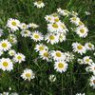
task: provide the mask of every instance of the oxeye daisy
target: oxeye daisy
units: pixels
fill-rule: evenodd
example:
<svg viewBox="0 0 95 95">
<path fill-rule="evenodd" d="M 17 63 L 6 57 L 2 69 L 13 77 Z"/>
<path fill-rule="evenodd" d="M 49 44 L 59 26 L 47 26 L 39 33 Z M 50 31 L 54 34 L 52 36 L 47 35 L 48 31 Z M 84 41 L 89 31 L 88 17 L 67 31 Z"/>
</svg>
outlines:
<svg viewBox="0 0 95 95">
<path fill-rule="evenodd" d="M 50 75 L 49 76 L 49 81 L 51 82 L 55 82 L 56 80 L 56 76 L 52 74 Z"/>
<path fill-rule="evenodd" d="M 53 33 L 49 33 L 45 36 L 45 41 L 46 39 L 47 43 L 55 44 L 58 43 L 59 39 L 58 41 L 58 35 L 57 35 Z"/>
<path fill-rule="evenodd" d="M 55 61 L 58 60 L 65 60 L 66 57 L 61 51 L 57 50 L 55 51 L 51 51 L 51 53 L 50 53 L 52 57 Z"/>
<path fill-rule="evenodd" d="M 93 44 L 89 42 L 85 44 L 86 49 L 89 50 L 94 50 L 95 49 Z"/>
<path fill-rule="evenodd" d="M 8 58 L 4 58 L 0 59 L 0 69 L 2 69 L 4 71 L 11 71 L 13 69 L 13 65 L 12 61 Z"/>
<path fill-rule="evenodd" d="M 35 78 L 35 76 L 34 72 L 30 69 L 25 69 L 21 75 L 21 77 L 25 80 L 31 81 L 30 80 Z"/>
<path fill-rule="evenodd" d="M 10 49 L 8 53 L 10 56 L 14 56 L 16 53 L 16 51 L 12 49 L 11 50 Z"/>
<path fill-rule="evenodd" d="M 75 16 L 71 18 L 70 17 L 70 22 L 75 24 L 77 26 L 79 24 L 80 18 Z"/>
<path fill-rule="evenodd" d="M 83 93 L 78 93 L 75 95 L 85 95 L 85 93 L 81 94 Z"/>
<path fill-rule="evenodd" d="M 43 39 L 43 35 L 38 31 L 36 31 L 32 33 L 31 38 L 32 39 L 37 42 L 38 41 L 44 40 Z"/>
<path fill-rule="evenodd" d="M 46 45 L 42 44 L 37 44 L 35 48 L 35 50 L 41 52 L 45 50 L 48 50 L 48 47 Z"/>
<path fill-rule="evenodd" d="M 65 16 L 69 16 L 70 12 L 68 10 L 64 10 L 60 8 L 58 8 L 57 11 L 60 15 Z"/>
<path fill-rule="evenodd" d="M 24 23 L 20 23 L 20 29 L 25 30 L 29 27 L 26 26 L 28 25 Z"/>
<path fill-rule="evenodd" d="M 86 48 L 81 44 L 77 42 L 72 44 L 73 50 L 73 51 L 81 54 L 81 55 L 85 53 L 86 53 Z"/>
<path fill-rule="evenodd" d="M 6 51 L 10 49 L 12 45 L 11 44 L 8 40 L 2 40 L 0 43 L 0 49 L 4 51 Z"/>
<path fill-rule="evenodd" d="M 55 62 L 54 67 L 55 70 L 61 73 L 63 72 L 67 72 L 66 71 L 68 67 L 68 64 L 64 61 L 57 61 L 59 62 Z"/>
<path fill-rule="evenodd" d="M 78 27 L 77 28 L 75 31 L 79 36 L 80 37 L 81 37 L 85 38 L 88 34 L 88 29 L 86 27 L 82 26 Z"/>
<path fill-rule="evenodd" d="M 92 76 L 90 79 L 90 86 L 94 88 L 92 89 L 95 89 L 95 76 Z"/>
<path fill-rule="evenodd" d="M 53 17 L 50 15 L 46 15 L 45 18 L 46 21 L 52 23 L 53 21 Z"/>
<path fill-rule="evenodd" d="M 7 28 L 8 26 L 11 30 L 13 32 L 19 29 L 20 23 L 20 21 L 19 20 L 10 18 L 7 22 Z"/>
<path fill-rule="evenodd" d="M 44 2 L 43 2 L 39 0 L 39 1 L 34 2 L 34 6 L 36 6 L 38 8 L 43 8 L 45 6 Z"/>
<path fill-rule="evenodd" d="M 22 37 L 30 37 L 31 33 L 29 30 L 22 30 L 21 33 Z"/>
<path fill-rule="evenodd" d="M 25 56 L 21 53 L 17 53 L 16 55 L 15 53 L 13 60 L 14 58 L 14 62 L 16 62 L 20 63 L 24 61 L 25 61 Z"/>
<path fill-rule="evenodd" d="M 63 33 L 58 34 L 59 36 L 59 42 L 62 42 L 66 40 L 66 35 Z"/>
<path fill-rule="evenodd" d="M 94 62 L 93 61 L 90 57 L 91 56 L 86 56 L 83 58 L 83 62 L 86 64 L 90 64 Z"/>
<path fill-rule="evenodd" d="M 34 23 L 30 23 L 26 26 L 29 28 L 31 28 L 35 29 L 39 27 L 40 26 Z"/>
<path fill-rule="evenodd" d="M 8 41 L 12 44 L 16 44 L 17 42 L 17 37 L 13 34 L 9 34 L 8 39 Z"/>
<path fill-rule="evenodd" d="M 45 51 L 42 51 L 39 53 L 40 57 L 44 60 L 50 61 L 50 54 L 48 50 L 43 50 Z"/>
</svg>

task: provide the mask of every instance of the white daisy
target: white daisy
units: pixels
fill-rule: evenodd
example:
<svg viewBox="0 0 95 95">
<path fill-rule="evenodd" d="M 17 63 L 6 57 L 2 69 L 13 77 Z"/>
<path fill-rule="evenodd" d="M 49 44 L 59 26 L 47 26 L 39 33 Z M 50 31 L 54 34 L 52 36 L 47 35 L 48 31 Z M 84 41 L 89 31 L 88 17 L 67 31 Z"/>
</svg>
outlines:
<svg viewBox="0 0 95 95">
<path fill-rule="evenodd" d="M 89 57 L 91 56 L 85 56 L 83 59 L 83 60 L 85 64 L 89 64 L 93 63 L 93 60 Z"/>
<path fill-rule="evenodd" d="M 38 31 L 36 31 L 32 33 L 31 38 L 32 39 L 37 42 L 38 41 L 44 40 L 43 39 L 43 35 Z"/>
<path fill-rule="evenodd" d="M 68 64 L 64 61 L 57 61 L 59 62 L 55 62 L 54 67 L 55 70 L 61 73 L 63 72 L 67 72 L 66 71 L 68 67 Z"/>
<path fill-rule="evenodd" d="M 16 51 L 12 49 L 11 50 L 10 49 L 8 53 L 10 56 L 14 56 L 16 53 Z"/>
<path fill-rule="evenodd" d="M 23 23 L 20 23 L 20 27 L 22 30 L 26 30 L 28 27 L 27 28 L 27 24 Z"/>
<path fill-rule="evenodd" d="M 64 33 L 60 33 L 59 36 L 59 41 L 61 42 L 66 41 L 66 35 Z"/>
<path fill-rule="evenodd" d="M 10 49 L 12 45 L 11 44 L 8 40 L 2 40 L 0 43 L 0 49 L 4 51 L 6 51 Z"/>
<path fill-rule="evenodd" d="M 45 37 L 45 41 L 46 39 L 47 43 L 55 44 L 58 43 L 59 40 L 57 39 L 59 38 L 58 35 L 57 35 L 53 33 L 48 33 Z"/>
<path fill-rule="evenodd" d="M 70 22 L 76 25 L 78 25 L 80 20 L 80 18 L 75 16 L 71 18 L 70 17 Z"/>
<path fill-rule="evenodd" d="M 13 65 L 12 61 L 8 58 L 4 58 L 0 59 L 0 69 L 2 69 L 4 71 L 9 71 L 13 70 Z"/>
<path fill-rule="evenodd" d="M 95 89 L 95 76 L 92 76 L 90 79 L 90 86 L 94 88 L 92 89 Z"/>
<path fill-rule="evenodd" d="M 18 54 L 15 54 L 13 59 L 15 60 L 13 61 L 20 63 L 24 61 L 25 61 L 25 56 L 21 53 L 16 53 Z"/>
<path fill-rule="evenodd" d="M 46 45 L 42 44 L 38 44 L 35 46 L 35 50 L 38 52 L 39 51 L 40 52 L 46 50 L 48 50 L 48 47 Z"/>
<path fill-rule="evenodd" d="M 30 37 L 31 33 L 29 30 L 22 30 L 21 33 L 22 37 Z"/>
<path fill-rule="evenodd" d="M 50 54 L 48 50 L 43 50 L 45 51 L 42 51 L 39 53 L 40 57 L 44 60 L 50 61 Z"/>
<path fill-rule="evenodd" d="M 30 69 L 25 69 L 21 75 L 21 77 L 25 80 L 31 81 L 30 80 L 35 78 L 35 76 L 34 72 Z"/>
<path fill-rule="evenodd" d="M 86 53 L 86 48 L 81 44 L 77 42 L 72 44 L 73 50 L 73 51 L 81 54 L 81 55 L 85 53 Z"/>
<path fill-rule="evenodd" d="M 85 93 L 81 94 L 83 93 L 78 93 L 75 95 L 85 95 Z"/>
<path fill-rule="evenodd" d="M 57 11 L 60 15 L 65 16 L 69 16 L 70 12 L 67 10 L 63 10 L 60 8 L 58 8 Z"/>
<path fill-rule="evenodd" d="M 27 27 L 30 28 L 31 28 L 35 29 L 39 27 L 40 26 L 34 23 L 29 23 Z"/>
<path fill-rule="evenodd" d="M 51 51 L 51 53 L 50 53 L 52 57 L 55 61 L 58 60 L 56 61 L 61 60 L 65 60 L 66 57 L 61 51 L 57 50 L 55 51 Z"/>
<path fill-rule="evenodd" d="M 17 30 L 19 30 L 20 22 L 19 20 L 10 18 L 7 22 L 7 28 L 8 26 L 11 30 L 13 32 Z"/>
<path fill-rule="evenodd" d="M 89 50 L 94 50 L 95 49 L 93 44 L 89 42 L 85 44 L 86 49 Z"/>
<path fill-rule="evenodd" d="M 79 36 L 80 37 L 81 37 L 85 38 L 88 34 L 88 29 L 86 27 L 82 26 L 78 27 L 77 27 L 75 31 Z"/>
<path fill-rule="evenodd" d="M 38 8 L 43 8 L 45 6 L 44 2 L 40 1 L 36 1 L 35 3 L 34 1 L 34 6 L 36 6 Z"/>
<path fill-rule="evenodd" d="M 56 76 L 52 74 L 48 76 L 50 77 L 49 78 L 50 82 L 55 82 L 56 80 Z"/>
</svg>

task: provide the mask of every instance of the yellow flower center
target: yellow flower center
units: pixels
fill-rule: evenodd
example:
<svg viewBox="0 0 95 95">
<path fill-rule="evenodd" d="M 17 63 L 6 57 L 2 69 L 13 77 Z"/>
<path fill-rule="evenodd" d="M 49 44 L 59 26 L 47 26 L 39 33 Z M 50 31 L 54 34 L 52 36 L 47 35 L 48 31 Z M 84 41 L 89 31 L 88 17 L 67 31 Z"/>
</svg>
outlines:
<svg viewBox="0 0 95 95">
<path fill-rule="evenodd" d="M 92 48 L 92 45 L 90 44 L 88 44 L 89 48 Z"/>
<path fill-rule="evenodd" d="M 40 4 L 43 2 L 41 1 L 36 2 L 39 4 Z"/>
<path fill-rule="evenodd" d="M 80 29 L 80 32 L 83 33 L 85 32 L 84 29 Z"/>
<path fill-rule="evenodd" d="M 45 47 L 41 46 L 39 48 L 40 51 L 44 50 L 44 48 Z"/>
<path fill-rule="evenodd" d="M 73 17 L 72 20 L 75 21 L 76 21 L 76 17 Z"/>
<path fill-rule="evenodd" d="M 4 61 L 6 62 L 3 62 L 3 66 L 6 67 L 8 66 L 8 62 Z"/>
<path fill-rule="evenodd" d="M 7 44 L 6 43 L 2 43 L 2 47 L 5 47 L 3 48 L 7 47 Z"/>
<path fill-rule="evenodd" d="M 61 53 L 59 52 L 57 52 L 56 55 L 57 57 L 61 57 Z"/>
<path fill-rule="evenodd" d="M 47 52 L 46 51 L 43 55 L 46 57 L 49 57 L 49 53 Z"/>
<path fill-rule="evenodd" d="M 54 40 L 56 38 L 52 35 L 49 36 L 50 40 Z"/>
<path fill-rule="evenodd" d="M 39 39 L 39 35 L 37 33 L 36 35 L 35 33 L 34 38 Z"/>
<path fill-rule="evenodd" d="M 22 60 L 20 59 L 23 57 L 19 56 L 17 58 L 18 60 Z"/>
<path fill-rule="evenodd" d="M 89 62 L 90 60 L 91 59 L 86 59 L 86 62 Z"/>
<path fill-rule="evenodd" d="M 30 73 L 26 73 L 26 77 L 30 78 L 31 76 L 31 74 Z"/>
<path fill-rule="evenodd" d="M 59 62 L 58 67 L 61 68 L 59 69 L 64 68 L 64 64 L 60 63 Z"/>
<path fill-rule="evenodd" d="M 50 16 L 48 19 L 49 20 L 51 20 Z"/>
<path fill-rule="evenodd" d="M 17 25 L 15 21 L 13 21 L 12 24 L 14 26 L 16 26 Z"/>
<path fill-rule="evenodd" d="M 58 22 L 59 20 L 59 18 L 54 19 L 55 22 Z"/>
<path fill-rule="evenodd" d="M 78 45 L 77 48 L 80 50 L 83 48 L 82 45 Z"/>
<path fill-rule="evenodd" d="M 79 25 L 83 25 L 83 22 L 79 21 Z"/>
<path fill-rule="evenodd" d="M 52 26 L 52 27 L 57 28 L 58 28 L 58 26 L 55 22 Z"/>
</svg>

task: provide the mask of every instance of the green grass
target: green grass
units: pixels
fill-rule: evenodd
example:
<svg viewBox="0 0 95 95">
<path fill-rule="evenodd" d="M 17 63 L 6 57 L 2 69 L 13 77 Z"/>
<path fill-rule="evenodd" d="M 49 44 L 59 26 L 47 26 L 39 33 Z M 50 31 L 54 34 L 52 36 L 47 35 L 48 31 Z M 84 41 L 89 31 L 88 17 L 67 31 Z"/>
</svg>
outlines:
<svg viewBox="0 0 95 95">
<path fill-rule="evenodd" d="M 13 91 L 15 91 L 19 93 L 21 95 L 27 95 L 30 93 L 32 93 L 34 95 L 74 95 L 79 92 L 83 93 L 84 91 L 86 94 L 87 95 L 95 95 L 95 89 L 94 91 L 91 87 L 90 89 L 88 79 L 90 75 L 91 74 L 85 73 L 85 66 L 82 66 L 78 65 L 75 61 L 72 65 L 72 63 L 70 63 L 70 67 L 68 71 L 67 72 L 62 74 L 56 73 L 53 69 L 53 65 L 50 63 L 45 62 L 40 59 L 36 61 L 34 61 L 36 58 L 38 54 L 36 53 L 35 55 L 34 47 L 36 43 L 30 41 L 30 39 L 23 38 L 20 36 L 18 36 L 18 44 L 16 47 L 17 51 L 24 53 L 27 57 L 26 59 L 27 61 L 26 62 L 19 65 L 16 65 L 14 69 L 11 73 L 5 72 L 0 71 L 0 75 L 2 75 L 2 77 L 0 77 L 0 92 L 8 91 L 8 88 L 11 87 L 13 88 Z M 91 41 L 95 46 L 95 0 L 43 0 L 45 3 L 45 8 L 39 9 L 38 9 L 33 5 L 33 1 L 36 1 L 34 0 L 0 0 L 0 27 L 3 28 L 5 27 L 6 23 L 6 21 L 10 18 L 16 18 L 23 22 L 29 23 L 32 22 L 36 23 L 41 26 L 40 27 L 39 30 L 44 34 L 48 33 L 47 32 L 46 27 L 46 23 L 44 18 L 46 14 L 47 15 L 50 14 L 57 11 L 55 10 L 59 7 L 64 8 L 62 9 L 67 9 L 71 11 L 73 10 L 78 12 L 79 14 L 79 16 L 89 29 L 90 32 L 87 38 L 83 41 L 82 39 L 81 42 L 87 41 Z M 31 68 L 36 72 L 37 76 L 35 79 L 30 82 L 26 81 L 24 81 L 20 78 L 19 77 L 22 72 L 23 69 L 27 67 Z M 56 74 L 57 77 L 57 81 L 54 83 L 50 83 L 48 79 L 49 74 Z M 88 11 L 92 14 L 90 16 L 86 16 L 84 11 Z M 65 47 L 66 45 L 60 44 L 60 46 L 64 47 L 67 51 L 67 47 Z M 91 54 L 92 56 L 93 52 L 92 52 L 88 54 Z M 93 60 L 95 61 L 95 57 Z"/>
</svg>

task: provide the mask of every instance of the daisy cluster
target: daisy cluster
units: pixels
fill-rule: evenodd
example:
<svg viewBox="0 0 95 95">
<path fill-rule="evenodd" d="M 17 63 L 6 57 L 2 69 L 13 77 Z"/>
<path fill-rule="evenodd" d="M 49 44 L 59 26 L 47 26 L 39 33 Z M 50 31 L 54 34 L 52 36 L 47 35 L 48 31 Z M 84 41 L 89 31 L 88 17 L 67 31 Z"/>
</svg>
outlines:
<svg viewBox="0 0 95 95">
<path fill-rule="evenodd" d="M 66 72 L 69 66 L 69 63 L 71 63 L 76 59 L 75 56 L 76 53 L 80 55 L 80 56 L 84 58 L 78 58 L 77 60 L 79 64 L 85 64 L 89 66 L 85 70 L 93 73 L 93 75 L 90 79 L 90 84 L 94 89 L 95 87 L 95 64 L 92 59 L 91 56 L 85 55 L 87 51 L 93 51 L 94 49 L 94 45 L 90 42 L 82 43 L 74 39 L 75 40 L 71 45 L 70 50 L 72 47 L 72 51 L 67 51 L 62 48 L 61 50 L 57 49 L 55 49 L 55 46 L 60 44 L 61 43 L 66 43 L 67 40 L 68 42 L 68 36 L 71 31 L 71 30 L 81 39 L 83 39 L 87 37 L 89 31 L 85 24 L 82 22 L 78 16 L 78 13 L 77 13 L 73 11 L 71 12 L 67 10 L 64 10 L 60 8 L 58 8 L 56 13 L 55 13 L 48 15 L 45 16 L 45 20 L 47 24 L 47 30 L 46 34 L 42 34 L 39 30 L 38 32 L 38 28 L 40 26 L 34 23 L 25 24 L 27 23 L 22 23 L 18 20 L 17 19 L 9 18 L 6 25 L 8 30 L 9 30 L 9 34 L 6 39 L 4 39 L 0 40 L 0 69 L 4 71 L 10 71 L 14 69 L 14 65 L 17 64 L 23 64 L 23 62 L 27 61 L 26 58 L 28 56 L 26 56 L 20 52 L 17 52 L 14 48 L 15 45 L 18 45 L 18 42 L 16 32 L 20 31 L 20 35 L 23 37 L 28 38 L 26 37 L 30 38 L 31 43 L 32 41 L 36 44 L 34 48 L 35 52 L 37 52 L 40 58 L 48 63 L 49 62 L 51 62 L 53 65 L 54 70 L 57 72 L 62 73 Z M 29 68 L 25 68 L 22 73 L 20 77 L 22 77 L 22 79 L 30 81 L 35 78 L 35 74 L 33 70 Z M 39 8 L 40 8 L 44 6 L 44 4 L 42 1 L 38 1 L 33 4 Z M 64 20 L 63 18 L 61 17 L 70 19 L 68 20 L 69 22 L 73 27 L 69 29 Z M 52 82 L 56 81 L 56 76 L 52 74 L 49 76 L 49 80 Z M 0 37 L 3 37 L 3 31 L 1 28 L 0 33 Z M 7 57 L 4 57 L 4 56 L 7 52 Z M 78 95 L 86 95 L 84 94 L 75 94 Z M 41 5 L 38 5 L 39 4 Z M 52 47 L 54 48 L 51 48 Z"/>
</svg>

